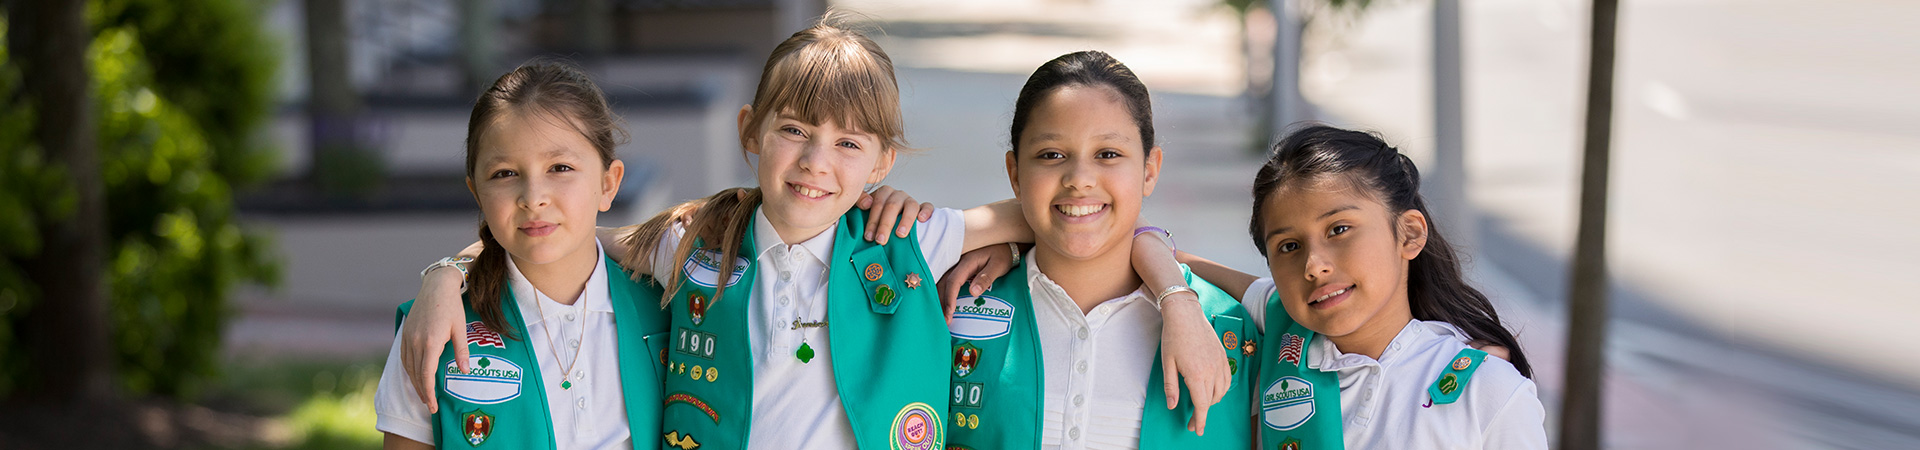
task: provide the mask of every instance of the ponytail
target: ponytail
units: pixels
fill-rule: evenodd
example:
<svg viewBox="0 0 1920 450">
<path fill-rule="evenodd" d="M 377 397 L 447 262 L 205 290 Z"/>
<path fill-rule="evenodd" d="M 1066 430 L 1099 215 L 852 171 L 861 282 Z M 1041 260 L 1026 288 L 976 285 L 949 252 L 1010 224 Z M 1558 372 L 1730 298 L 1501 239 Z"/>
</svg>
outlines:
<svg viewBox="0 0 1920 450">
<path fill-rule="evenodd" d="M 763 195 L 759 188 L 729 188 L 708 197 L 685 202 L 661 212 L 639 226 L 622 241 L 632 250 L 622 261 L 630 267 L 641 261 L 661 262 L 653 260 L 663 239 L 675 223 L 688 223 L 686 229 L 676 246 L 667 273 L 667 278 L 662 284 L 667 295 L 661 298 L 661 307 L 666 308 L 679 288 L 683 270 L 682 262 L 690 256 L 697 241 L 699 250 L 717 250 L 720 254 L 720 274 L 731 274 L 735 268 L 737 255 L 753 218 L 754 209 L 760 205 Z M 726 283 L 718 283 L 713 298 L 720 299 L 727 287 Z"/>
<path fill-rule="evenodd" d="M 478 234 L 483 248 L 478 258 L 473 262 L 468 274 L 468 305 L 481 320 L 486 327 L 501 334 L 504 339 L 519 340 L 514 334 L 516 328 L 508 326 L 503 309 L 503 302 L 498 300 L 501 294 L 507 270 L 507 253 L 490 231 L 489 227 L 483 218 L 480 222 Z"/>
</svg>

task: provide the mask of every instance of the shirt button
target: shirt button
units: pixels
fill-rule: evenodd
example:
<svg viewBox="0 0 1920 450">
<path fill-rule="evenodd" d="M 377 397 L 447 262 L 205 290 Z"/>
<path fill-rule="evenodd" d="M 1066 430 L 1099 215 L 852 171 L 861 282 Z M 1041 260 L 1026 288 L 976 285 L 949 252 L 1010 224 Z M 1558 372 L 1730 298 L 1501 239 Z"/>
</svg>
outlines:
<svg viewBox="0 0 1920 450">
<path fill-rule="evenodd" d="M 584 397 L 576 400 L 576 405 L 578 409 L 585 410 L 587 407 L 587 401 Z"/>
<path fill-rule="evenodd" d="M 569 344 L 571 348 L 573 348 L 577 349 L 579 346 L 579 342 L 577 339 L 569 340 Z"/>
<path fill-rule="evenodd" d="M 1086 327 L 1080 327 L 1078 331 L 1078 338 L 1083 340 L 1088 338 L 1089 332 Z"/>
<path fill-rule="evenodd" d="M 574 376 L 572 378 L 575 380 L 584 380 L 585 376 L 584 370 L 580 370 L 575 372 Z"/>
<path fill-rule="evenodd" d="M 790 298 L 786 296 L 782 296 L 779 301 L 779 305 L 784 306 L 788 305 L 790 302 Z"/>
<path fill-rule="evenodd" d="M 1075 395 L 1073 399 L 1074 406 L 1081 406 L 1084 402 L 1084 395 Z"/>
<path fill-rule="evenodd" d="M 781 280 L 785 281 L 791 279 L 791 271 L 781 271 L 779 276 Z"/>
<path fill-rule="evenodd" d="M 1084 361 L 1082 361 L 1076 364 L 1076 371 L 1080 373 L 1085 373 L 1087 370 L 1087 363 Z"/>
<path fill-rule="evenodd" d="M 566 321 L 571 321 L 575 320 L 575 314 L 573 313 L 567 313 L 565 317 Z"/>
<path fill-rule="evenodd" d="M 1077 440 L 1080 436 L 1080 431 L 1078 427 L 1074 427 L 1069 430 L 1068 434 L 1070 439 L 1074 439 Z"/>
</svg>

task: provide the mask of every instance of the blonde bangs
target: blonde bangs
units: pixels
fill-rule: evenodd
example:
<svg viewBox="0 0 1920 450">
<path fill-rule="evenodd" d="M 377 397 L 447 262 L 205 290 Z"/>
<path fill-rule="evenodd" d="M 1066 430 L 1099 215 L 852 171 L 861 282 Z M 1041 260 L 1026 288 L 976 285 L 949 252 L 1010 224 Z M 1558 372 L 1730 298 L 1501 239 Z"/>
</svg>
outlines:
<svg viewBox="0 0 1920 450">
<path fill-rule="evenodd" d="M 890 58 L 871 41 L 853 32 L 828 26 L 817 26 L 798 33 L 778 48 L 763 72 L 753 103 L 754 111 L 751 129 L 742 133 L 757 132 L 773 114 L 785 113 L 811 124 L 832 123 L 840 127 L 875 135 L 890 150 L 907 150 L 899 101 L 899 93 Z"/>
</svg>

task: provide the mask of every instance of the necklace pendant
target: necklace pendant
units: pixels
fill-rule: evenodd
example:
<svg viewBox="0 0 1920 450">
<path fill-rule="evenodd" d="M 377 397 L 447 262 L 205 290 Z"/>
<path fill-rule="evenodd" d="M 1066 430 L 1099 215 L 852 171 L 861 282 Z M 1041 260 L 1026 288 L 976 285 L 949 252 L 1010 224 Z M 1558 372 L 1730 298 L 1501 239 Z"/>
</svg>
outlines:
<svg viewBox="0 0 1920 450">
<path fill-rule="evenodd" d="M 803 364 L 808 363 L 814 356 L 814 352 L 808 343 L 803 342 L 801 346 L 796 350 L 795 355 Z"/>
<path fill-rule="evenodd" d="M 560 384 L 564 391 L 571 388 L 571 382 L 567 380 L 562 380 L 564 381 Z"/>
</svg>

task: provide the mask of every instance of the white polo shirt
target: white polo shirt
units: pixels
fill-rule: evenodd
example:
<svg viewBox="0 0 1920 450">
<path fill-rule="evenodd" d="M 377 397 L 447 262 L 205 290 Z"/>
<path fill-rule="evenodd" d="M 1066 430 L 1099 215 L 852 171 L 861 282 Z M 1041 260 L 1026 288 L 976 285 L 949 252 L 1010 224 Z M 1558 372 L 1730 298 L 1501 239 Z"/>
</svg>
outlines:
<svg viewBox="0 0 1920 450">
<path fill-rule="evenodd" d="M 827 286 L 831 270 L 846 268 L 830 264 L 838 223 L 796 245 L 785 244 L 764 214 L 757 209 L 754 215 L 757 269 L 749 303 L 749 341 L 754 373 L 753 401 L 748 448 L 853 448 L 857 444 L 835 384 L 827 328 L 791 329 L 794 319 L 809 322 L 825 319 Z M 958 261 L 964 245 L 964 218 L 960 210 L 941 208 L 926 222 L 915 223 L 919 244 L 935 281 Z M 685 229 L 677 225 L 663 237 L 653 258 L 654 278 L 664 280 L 679 261 L 673 261 L 673 252 Z M 816 354 L 810 362 L 802 363 L 794 354 L 804 340 Z"/>
<path fill-rule="evenodd" d="M 1042 348 L 1045 384 L 1042 437 L 1042 449 L 1137 449 L 1149 376 L 1154 365 L 1163 323 L 1159 307 L 1142 287 L 1119 298 L 1106 300 L 1085 314 L 1060 286 L 1042 273 L 1036 261 L 1029 260 L 1026 270 L 1039 340 Z"/>
<path fill-rule="evenodd" d="M 579 298 L 570 305 L 563 305 L 535 289 L 509 258 L 508 263 L 509 287 L 521 315 L 527 322 L 526 334 L 504 342 L 508 345 L 530 345 L 536 358 L 558 449 L 595 448 L 630 448 L 632 443 L 619 373 L 617 339 L 603 248 L 597 243 L 596 264 Z M 376 429 L 420 442 L 433 444 L 432 419 L 401 367 L 400 340 L 397 334 L 375 394 Z M 564 361 L 571 363 L 574 374 L 570 390 L 561 388 Z"/>
<path fill-rule="evenodd" d="M 1346 448 L 1367 449 L 1547 449 L 1543 409 L 1533 381 L 1521 375 L 1506 359 L 1486 357 L 1454 404 L 1431 405 L 1428 389 L 1455 356 L 1471 342 L 1467 334 L 1449 323 L 1412 320 L 1396 335 L 1378 360 L 1359 354 L 1342 353 L 1328 338 L 1317 334 L 1307 346 L 1308 368 L 1338 371 L 1343 432 Z M 1241 302 L 1264 332 L 1265 307 L 1276 286 L 1270 277 L 1252 283 Z"/>
</svg>

